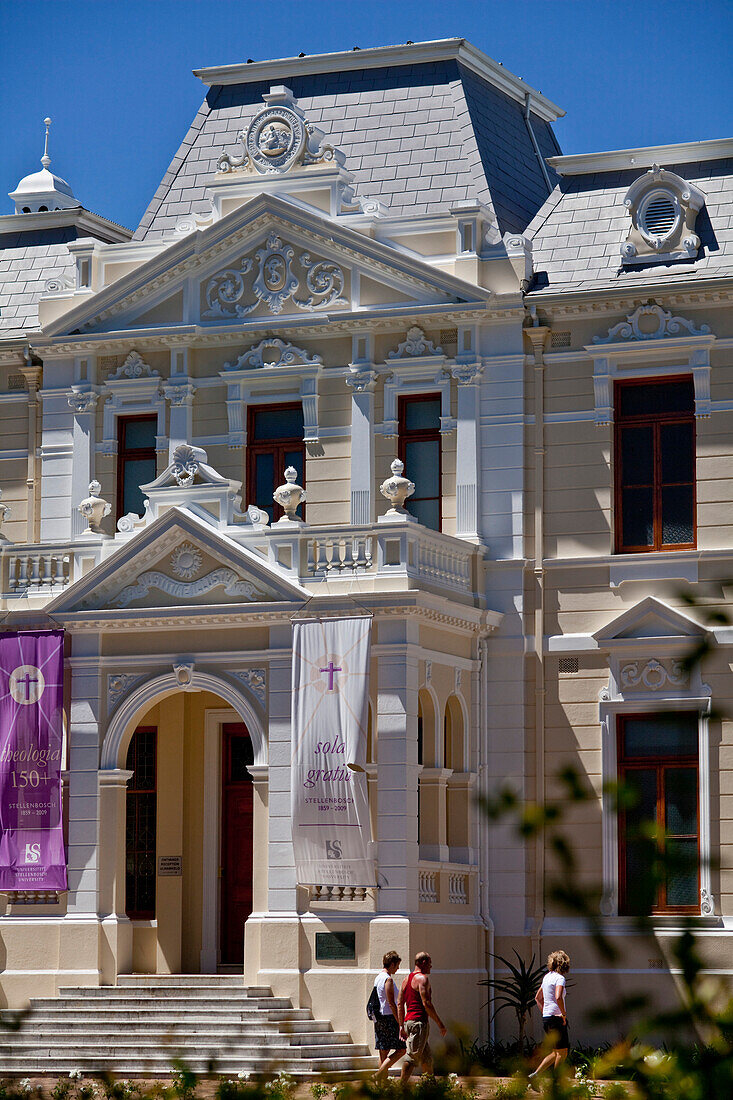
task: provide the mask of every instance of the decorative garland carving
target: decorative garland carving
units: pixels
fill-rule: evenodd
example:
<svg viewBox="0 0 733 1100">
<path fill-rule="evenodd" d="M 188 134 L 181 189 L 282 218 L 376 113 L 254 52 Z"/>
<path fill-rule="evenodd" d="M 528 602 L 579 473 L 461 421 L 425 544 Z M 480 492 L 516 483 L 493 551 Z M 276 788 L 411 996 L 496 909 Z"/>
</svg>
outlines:
<svg viewBox="0 0 733 1100">
<path fill-rule="evenodd" d="M 266 699 L 266 670 L 261 668 L 238 671 L 231 671 L 230 675 L 244 683 L 255 697 L 260 705 L 264 707 Z"/>
<path fill-rule="evenodd" d="M 682 661 L 675 659 L 671 660 L 666 666 L 656 658 L 651 658 L 644 665 L 639 659 L 623 665 L 620 670 L 620 682 L 622 687 L 627 688 L 642 686 L 651 691 L 658 691 L 667 684 L 672 688 L 687 687 L 689 680 L 689 675 L 684 668 Z"/>
<path fill-rule="evenodd" d="M 671 312 L 663 309 L 651 300 L 639 306 L 623 321 L 611 327 L 605 337 L 593 336 L 593 344 L 605 344 L 625 340 L 654 340 L 683 335 L 701 336 L 710 334 L 710 328 L 705 323 L 697 329 L 692 321 L 680 316 L 673 316 Z M 642 327 L 650 318 L 657 327 Z"/>
<path fill-rule="evenodd" d="M 388 359 L 425 356 L 436 356 L 444 354 L 441 346 L 435 347 L 432 341 L 427 339 L 423 330 L 419 326 L 414 326 L 407 331 L 406 340 L 400 343 L 397 348 L 389 353 Z"/>
<path fill-rule="evenodd" d="M 223 585 L 225 595 L 243 597 L 253 602 L 267 598 L 266 594 L 253 583 L 241 578 L 230 568 L 220 567 L 203 577 L 189 583 L 175 580 L 156 570 L 149 571 L 140 575 L 135 583 L 124 588 L 111 602 L 110 606 L 114 608 L 125 608 L 135 601 L 145 597 L 151 589 L 157 589 L 169 595 L 183 600 L 192 599 Z"/>
<path fill-rule="evenodd" d="M 342 296 L 345 283 L 344 271 L 335 262 L 312 259 L 309 252 L 300 253 L 297 260 L 305 274 L 301 278 L 293 272 L 292 265 L 295 258 L 295 249 L 275 233 L 271 233 L 264 246 L 255 251 L 254 258 L 244 257 L 238 269 L 228 268 L 215 274 L 206 284 L 205 293 L 208 309 L 204 311 L 204 317 L 245 317 L 262 303 L 274 314 L 279 314 L 289 299 L 300 310 L 311 312 L 331 306 L 344 307 L 349 304 Z M 256 262 L 258 269 L 248 295 L 244 277 L 253 271 Z M 295 296 L 303 284 L 310 293 L 306 298 Z M 246 302 L 252 295 L 256 300 Z"/>
<path fill-rule="evenodd" d="M 116 673 L 107 676 L 107 710 L 109 715 L 113 711 L 124 696 L 138 683 L 144 679 L 144 674 L 131 674 Z"/>
<path fill-rule="evenodd" d="M 126 358 L 116 371 L 108 376 L 107 381 L 114 381 L 126 378 L 153 377 L 159 377 L 159 372 L 152 369 L 148 364 L 144 362 L 138 352 L 133 350 Z"/>
<path fill-rule="evenodd" d="M 323 361 L 320 355 L 309 356 L 307 351 L 281 339 L 272 337 L 264 339 L 246 351 L 234 363 L 228 362 L 224 363 L 224 370 L 259 369 L 266 367 L 271 368 L 290 366 L 321 366 Z M 269 350 L 274 350 L 279 353 L 277 360 L 271 361 L 265 361 L 265 353 Z"/>
</svg>

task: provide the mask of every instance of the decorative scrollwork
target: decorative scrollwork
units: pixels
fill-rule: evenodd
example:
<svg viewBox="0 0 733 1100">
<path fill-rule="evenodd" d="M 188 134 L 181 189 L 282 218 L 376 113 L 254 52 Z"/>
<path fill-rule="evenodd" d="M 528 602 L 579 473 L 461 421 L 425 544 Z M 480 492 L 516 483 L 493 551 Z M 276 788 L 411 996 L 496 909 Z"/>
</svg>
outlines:
<svg viewBox="0 0 733 1100">
<path fill-rule="evenodd" d="M 390 352 L 388 356 L 389 359 L 424 356 L 437 356 L 443 354 L 443 350 L 440 346 L 436 347 L 426 336 L 423 330 L 417 326 L 413 326 L 407 332 L 405 341 L 401 342 L 396 349 Z"/>
<path fill-rule="evenodd" d="M 201 459 L 197 451 L 201 449 L 194 448 L 187 444 L 182 444 L 175 448 L 171 467 L 171 471 L 176 482 L 181 487 L 186 487 L 192 484 L 199 467 Z"/>
<path fill-rule="evenodd" d="M 620 671 L 620 679 L 622 687 L 628 688 L 642 686 L 651 691 L 657 691 L 668 684 L 672 687 L 687 687 L 689 677 L 681 661 L 676 659 L 670 661 L 668 667 L 655 658 L 651 658 L 644 664 L 637 660 L 623 665 Z"/>
<path fill-rule="evenodd" d="M 279 314 L 289 299 L 299 309 L 311 312 L 333 306 L 346 306 L 347 302 L 342 296 L 345 283 L 345 276 L 340 266 L 332 261 L 313 259 L 307 251 L 299 255 L 297 261 L 304 273 L 304 278 L 294 272 L 295 249 L 272 232 L 264 245 L 255 252 L 254 258 L 244 258 L 238 269 L 228 268 L 214 275 L 206 285 L 205 295 L 208 308 L 203 315 L 209 317 L 245 317 L 261 303 L 273 314 Z M 243 277 L 254 270 L 256 263 L 257 271 L 250 289 Z M 303 282 L 310 293 L 307 297 L 296 297 Z"/>
<path fill-rule="evenodd" d="M 294 299 L 295 304 L 300 308 L 310 311 L 334 304 L 341 306 L 348 304 L 341 296 L 344 289 L 344 277 L 342 269 L 335 263 L 327 261 L 319 261 L 314 263 L 308 253 L 303 253 L 300 257 L 300 264 L 307 269 L 306 284 L 311 296 L 306 299 Z M 321 301 L 316 302 L 316 297 L 321 297 Z"/>
</svg>

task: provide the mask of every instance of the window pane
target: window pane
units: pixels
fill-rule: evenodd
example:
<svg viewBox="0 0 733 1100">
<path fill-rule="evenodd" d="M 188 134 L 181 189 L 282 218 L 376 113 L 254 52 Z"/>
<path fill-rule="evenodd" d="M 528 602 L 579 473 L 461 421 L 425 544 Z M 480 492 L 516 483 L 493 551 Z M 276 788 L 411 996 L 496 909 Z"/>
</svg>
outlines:
<svg viewBox="0 0 733 1100">
<path fill-rule="evenodd" d="M 411 498 L 406 501 L 406 506 L 408 510 L 417 520 L 421 524 L 434 530 L 440 530 L 439 513 L 439 502 L 436 500 L 415 500 Z"/>
<path fill-rule="evenodd" d="M 698 881 L 698 843 L 696 838 L 687 840 L 676 839 L 667 841 L 665 866 L 666 872 L 666 901 L 668 906 L 699 906 Z"/>
<path fill-rule="evenodd" d="M 661 714 L 625 719 L 623 723 L 623 752 L 625 757 L 697 756 L 698 742 L 698 718 L 696 712 L 685 712 L 674 714 Z"/>
<path fill-rule="evenodd" d="M 250 781 L 251 777 L 247 770 L 247 766 L 254 763 L 254 756 L 251 738 L 247 735 L 231 736 L 230 743 L 229 775 L 227 781 L 234 782 Z"/>
<path fill-rule="evenodd" d="M 296 408 L 270 408 L 254 411 L 252 436 L 254 441 L 286 439 L 302 439 L 304 434 L 302 405 Z"/>
<path fill-rule="evenodd" d="M 624 546 L 640 546 L 644 547 L 653 545 L 653 489 L 651 488 L 624 489 L 622 496 L 622 542 Z"/>
<path fill-rule="evenodd" d="M 295 468 L 298 475 L 297 479 L 298 483 L 304 486 L 303 475 L 303 454 L 302 449 L 291 451 L 286 451 L 284 455 L 284 464 L 282 474 L 284 481 L 284 469 L 291 466 Z"/>
<path fill-rule="evenodd" d="M 649 383 L 637 385 L 624 385 L 620 387 L 620 416 L 626 416 L 676 412 L 694 412 L 694 391 L 692 378 L 679 381 L 668 380 L 658 383 Z"/>
<path fill-rule="evenodd" d="M 134 459 L 125 461 L 123 471 L 123 500 L 122 511 L 123 515 L 132 512 L 142 517 L 144 511 L 144 498 L 140 486 L 151 482 L 156 477 L 156 461 L 153 457 L 149 459 Z"/>
<path fill-rule="evenodd" d="M 694 509 L 693 486 L 667 486 L 662 488 L 662 543 L 668 545 L 692 543 L 694 536 Z"/>
<path fill-rule="evenodd" d="M 624 485 L 651 485 L 653 481 L 654 460 L 653 455 L 653 428 L 648 425 L 638 427 L 627 427 L 622 430 L 621 441 L 621 448 L 622 476 Z"/>
<path fill-rule="evenodd" d="M 693 440 L 694 432 L 692 423 L 662 424 L 660 428 L 661 463 L 662 483 L 681 482 L 692 482 L 694 478 L 694 453 Z"/>
<path fill-rule="evenodd" d="M 653 908 L 656 900 L 655 867 L 656 855 L 655 846 L 648 840 L 627 841 L 625 856 L 626 882 L 626 912 L 635 915 L 649 914 Z"/>
<path fill-rule="evenodd" d="M 440 469 L 440 441 L 425 440 L 406 442 L 405 447 L 405 464 L 407 476 L 416 483 L 416 496 L 421 497 L 440 497 L 439 473 Z"/>
<path fill-rule="evenodd" d="M 123 443 L 125 450 L 140 449 L 155 449 L 156 419 L 141 419 L 125 418 L 124 423 Z"/>
<path fill-rule="evenodd" d="M 696 768 L 685 768 L 671 767 L 665 769 L 664 777 L 665 791 L 665 829 L 668 834 L 677 835 L 698 835 L 697 805 L 698 781 Z"/>
<path fill-rule="evenodd" d="M 404 426 L 407 431 L 421 430 L 436 431 L 440 429 L 440 409 L 441 405 L 440 399 L 404 401 Z"/>
<path fill-rule="evenodd" d="M 644 823 L 655 823 L 657 814 L 657 777 L 656 769 L 651 768 L 639 769 L 634 768 L 625 772 L 623 776 L 623 784 L 628 790 L 632 803 L 625 812 L 626 818 L 627 834 L 632 839 L 638 837 L 639 829 Z"/>
<path fill-rule="evenodd" d="M 272 452 L 255 455 L 255 465 L 254 488 L 256 498 L 254 502 L 257 506 L 267 511 L 272 521 L 274 514 L 274 507 L 272 495 L 276 487 L 274 477 L 274 456 Z"/>
</svg>

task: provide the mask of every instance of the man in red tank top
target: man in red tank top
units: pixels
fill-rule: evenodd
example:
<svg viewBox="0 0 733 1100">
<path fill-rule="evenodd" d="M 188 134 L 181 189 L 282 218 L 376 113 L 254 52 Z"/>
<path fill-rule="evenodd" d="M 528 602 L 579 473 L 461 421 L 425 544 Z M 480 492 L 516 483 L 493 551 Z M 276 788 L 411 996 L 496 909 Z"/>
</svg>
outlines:
<svg viewBox="0 0 733 1100">
<path fill-rule="evenodd" d="M 432 966 L 431 958 L 427 952 L 419 952 L 415 958 L 414 970 L 405 978 L 401 986 L 398 1002 L 398 1017 L 401 1035 L 406 1041 L 407 1051 L 401 1072 L 401 1081 L 407 1081 L 411 1075 L 416 1064 L 420 1064 L 425 1074 L 433 1074 L 433 1060 L 428 1040 L 430 1019 L 434 1020 L 442 1036 L 446 1035 L 446 1029 L 433 1005 L 429 976 Z"/>
</svg>

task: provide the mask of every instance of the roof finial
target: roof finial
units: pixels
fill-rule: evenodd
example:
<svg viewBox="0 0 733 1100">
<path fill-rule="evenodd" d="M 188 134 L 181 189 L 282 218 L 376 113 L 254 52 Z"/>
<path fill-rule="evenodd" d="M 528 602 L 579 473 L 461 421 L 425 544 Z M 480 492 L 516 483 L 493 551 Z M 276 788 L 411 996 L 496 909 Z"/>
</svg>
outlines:
<svg viewBox="0 0 733 1100">
<path fill-rule="evenodd" d="M 52 120 L 48 117 L 44 119 L 46 131 L 45 134 L 45 139 L 44 154 L 41 159 L 42 164 L 47 170 L 51 162 L 51 159 L 48 153 L 49 132 Z"/>
</svg>

